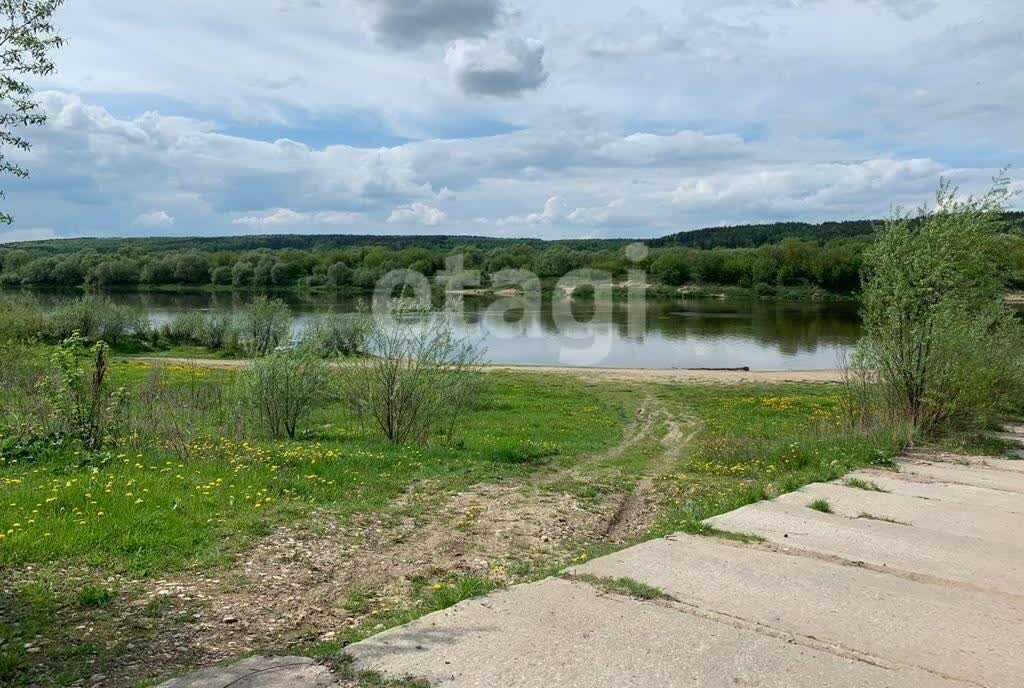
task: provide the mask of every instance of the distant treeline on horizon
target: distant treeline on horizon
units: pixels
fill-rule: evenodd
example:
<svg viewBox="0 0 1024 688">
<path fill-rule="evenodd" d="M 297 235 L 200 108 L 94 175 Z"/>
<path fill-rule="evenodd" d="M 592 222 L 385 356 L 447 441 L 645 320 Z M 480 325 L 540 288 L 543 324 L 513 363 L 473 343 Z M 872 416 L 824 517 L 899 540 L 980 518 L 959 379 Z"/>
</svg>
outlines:
<svg viewBox="0 0 1024 688">
<path fill-rule="evenodd" d="M 645 268 L 656 282 L 670 287 L 698 283 L 755 288 L 767 294 L 777 287 L 813 287 L 836 293 L 851 293 L 859 288 L 862 250 L 881 221 L 857 220 L 815 224 L 792 222 L 715 227 L 682 232 L 642 242 L 652 249 L 640 265 L 627 260 L 625 248 L 633 239 L 586 239 L 564 240 L 516 239 L 465 236 L 285 235 L 66 239 L 0 244 L 0 287 L 139 288 L 218 286 L 240 288 L 318 288 L 360 291 L 372 288 L 381 275 L 396 268 L 409 268 L 431 276 L 444 269 L 446 257 L 458 253 L 465 257 L 464 268 L 482 271 L 486 283 L 496 271 L 508 268 L 528 269 L 542 278 L 557 278 L 574 269 L 600 270 L 621 278 L 630 268 Z M 1003 246 L 993 265 L 1004 273 L 1008 288 L 1024 289 L 1024 212 L 1010 212 L 1003 215 Z"/>
</svg>

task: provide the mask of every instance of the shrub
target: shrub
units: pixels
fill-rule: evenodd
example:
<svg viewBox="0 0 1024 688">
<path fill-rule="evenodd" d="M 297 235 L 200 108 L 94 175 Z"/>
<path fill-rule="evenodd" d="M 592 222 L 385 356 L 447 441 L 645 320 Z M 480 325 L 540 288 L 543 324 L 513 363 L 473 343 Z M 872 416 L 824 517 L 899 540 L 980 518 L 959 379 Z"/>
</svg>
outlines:
<svg viewBox="0 0 1024 688">
<path fill-rule="evenodd" d="M 87 449 L 97 449 L 117 432 L 117 425 L 123 416 L 127 398 L 124 388 L 115 388 L 109 383 L 105 343 L 101 341 L 87 349 L 83 338 L 76 332 L 64 340 L 53 354 L 51 360 L 54 369 L 59 372 L 59 377 L 49 385 L 49 397 L 60 429 L 80 440 Z M 88 360 L 87 366 L 82 365 L 83 360 Z"/>
<path fill-rule="evenodd" d="M 595 297 L 595 287 L 591 284 L 584 284 L 576 287 L 570 296 L 574 299 L 583 300 L 593 300 Z"/>
<path fill-rule="evenodd" d="M 87 586 L 79 590 L 77 595 L 79 604 L 85 607 L 98 608 L 109 605 L 113 600 L 115 596 L 113 590 L 100 586 Z"/>
<path fill-rule="evenodd" d="M 252 355 L 261 356 L 270 352 L 287 340 L 291 323 L 290 311 L 285 303 L 278 299 L 271 300 L 264 296 L 259 296 L 241 311 L 239 333 L 241 345 Z"/>
<path fill-rule="evenodd" d="M 14 294 L 0 294 L 0 341 L 27 341 L 44 333 L 47 327 L 47 318 L 40 304 L 36 298 L 30 295 Z"/>
<path fill-rule="evenodd" d="M 303 343 L 310 347 L 322 356 L 329 357 L 362 355 L 366 351 L 367 334 L 369 325 L 368 319 L 363 314 L 342 314 L 330 313 L 311 322 L 303 334 Z"/>
<path fill-rule="evenodd" d="M 238 344 L 238 331 L 235 319 L 230 313 L 220 312 L 212 312 L 205 315 L 201 337 L 201 343 L 211 349 L 236 349 Z"/>
<path fill-rule="evenodd" d="M 174 342 L 200 343 L 205 326 L 205 317 L 202 313 L 195 311 L 186 311 L 175 315 L 170 321 L 163 324 L 160 332 L 168 339 Z"/>
<path fill-rule="evenodd" d="M 1024 390 L 1024 338 L 1020 325 L 1002 303 L 1003 290 L 1002 277 L 992 268 L 998 248 L 996 229 L 1000 213 L 1008 197 L 1008 179 L 998 178 L 993 189 L 981 198 L 959 199 L 950 184 L 940 183 L 935 211 L 920 210 L 915 221 L 899 213 L 887 222 L 865 254 L 864 299 L 863 311 L 865 334 L 855 354 L 847 391 L 854 411 L 877 413 L 909 422 L 917 435 L 932 436 L 955 430 L 983 429 Z"/>
<path fill-rule="evenodd" d="M 426 316 L 420 326 L 399 315 L 375 317 L 368 330 L 367 346 L 373 357 L 367 362 L 347 365 L 342 376 L 342 392 L 355 417 L 374 425 L 387 440 L 397 444 L 409 442 L 426 442 L 432 435 L 441 434 L 450 442 L 453 438 L 456 424 L 476 391 L 478 380 L 472 369 L 479 359 L 480 351 L 467 341 L 456 339 L 448 322 L 442 315 Z"/>
<path fill-rule="evenodd" d="M 234 318 L 229 313 L 215 312 L 204 313 L 196 311 L 190 311 L 177 314 L 170 322 L 164 324 L 161 329 L 163 336 L 172 341 L 202 345 L 212 349 L 235 349 L 238 343 L 238 329 Z"/>
<path fill-rule="evenodd" d="M 0 387 L 4 392 L 0 397 L 0 434 L 11 440 L 11 444 L 0 453 L 9 456 L 11 447 L 31 438 L 42 436 L 49 431 L 50 409 L 46 397 L 39 392 L 46 386 L 51 375 L 49 363 L 39 349 L 23 343 L 14 341 L 0 342 Z"/>
<path fill-rule="evenodd" d="M 330 372 L 325 363 L 312 351 L 304 347 L 291 351 L 275 351 L 253 362 L 242 371 L 240 381 L 243 399 L 254 412 L 260 423 L 272 437 L 279 438 L 285 435 L 294 439 L 300 422 L 327 397 L 325 382 L 329 377 Z"/>
<path fill-rule="evenodd" d="M 149 327 L 144 315 L 129 306 L 115 304 L 108 298 L 95 295 L 87 295 L 80 298 L 67 300 L 58 305 L 49 316 L 48 333 L 51 338 L 60 341 L 70 338 L 75 332 L 83 338 L 96 341 L 101 340 L 111 344 L 116 344 L 126 337 L 145 335 Z"/>
</svg>

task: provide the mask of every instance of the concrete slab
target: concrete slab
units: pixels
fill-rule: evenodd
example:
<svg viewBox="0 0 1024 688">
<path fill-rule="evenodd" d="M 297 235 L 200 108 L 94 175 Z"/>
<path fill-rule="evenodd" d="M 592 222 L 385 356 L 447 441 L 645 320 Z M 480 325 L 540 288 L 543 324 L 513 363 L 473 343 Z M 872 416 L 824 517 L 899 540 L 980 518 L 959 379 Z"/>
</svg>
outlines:
<svg viewBox="0 0 1024 688">
<path fill-rule="evenodd" d="M 555 579 L 511 588 L 422 618 L 347 648 L 360 668 L 374 669 L 394 678 L 413 676 L 452 688 L 699 687 L 821 688 L 1016 687 L 1024 669 L 1024 537 L 1024 473 L 1015 462 L 998 460 L 963 465 L 911 458 L 898 473 L 867 469 L 853 475 L 876 482 L 886 493 L 859 490 L 837 483 L 813 485 L 771 502 L 762 502 L 707 520 L 715 528 L 760 534 L 768 543 L 743 545 L 718 539 L 679 535 L 630 548 L 575 569 L 594 576 L 630 577 L 661 588 L 676 599 L 645 601 L 607 594 L 591 583 Z M 213 669 L 163 684 L 163 688 L 321 688 L 335 683 L 329 671 L 306 658 L 253 658 L 232 666 Z M 805 506 L 817 497 L 827 499 L 836 513 L 821 513 Z M 910 525 L 860 518 L 861 512 L 903 521 Z"/>
<path fill-rule="evenodd" d="M 1012 458 L 994 457 L 965 457 L 959 461 L 932 461 L 924 459 L 925 463 L 934 463 L 938 465 L 955 466 L 960 466 L 965 465 L 1024 473 L 1024 463 L 1018 460 Z"/>
<path fill-rule="evenodd" d="M 159 685 L 158 688 L 240 688 L 325 688 L 336 685 L 336 679 L 330 670 L 307 657 L 285 657 L 251 657 L 230 665 L 208 668 L 185 677 L 170 680 Z"/>
<path fill-rule="evenodd" d="M 999 509 L 1007 513 L 1014 514 L 1024 513 L 1024 499 L 1015 493 L 974 486 L 936 482 L 923 482 L 912 477 L 886 470 L 874 469 L 857 470 L 843 480 L 854 477 L 874 482 L 880 487 L 892 494 L 908 496 L 926 500 L 937 500 L 950 504 L 959 504 L 969 506 L 986 506 Z"/>
<path fill-rule="evenodd" d="M 977 465 L 965 466 L 948 463 L 918 461 L 901 463 L 900 471 L 905 479 L 912 478 L 926 481 L 968 485 L 1024 494 L 1024 471 L 1012 470 L 1002 470 L 997 467 L 997 462 L 1017 464 L 1008 460 L 998 460 L 992 459 L 989 467 Z"/>
<path fill-rule="evenodd" d="M 735 626 L 657 604 L 599 594 L 593 587 L 552 578 L 537 584 L 517 586 L 480 600 L 471 600 L 348 647 L 358 666 L 397 676 L 414 675 L 449 688 L 587 688 L 605 686 L 620 688 L 681 687 L 722 688 L 754 685 L 761 688 L 888 687 L 897 688 L 963 686 L 969 685 L 915 668 L 881 666 L 872 660 L 806 646 L 794 638 L 760 629 Z"/>
<path fill-rule="evenodd" d="M 710 525 L 723 530 L 756 534 L 778 545 L 874 566 L 895 569 L 909 575 L 943 579 L 967 587 L 992 590 L 1020 596 L 1024 590 L 1024 547 L 992 543 L 969 537 L 879 521 L 847 518 L 777 501 L 765 501 L 707 520 Z"/>
<path fill-rule="evenodd" d="M 1011 432 L 996 432 L 991 434 L 995 437 L 1011 443 L 1024 444 L 1024 435 Z"/>
<path fill-rule="evenodd" d="M 835 514 L 849 518 L 872 517 L 893 519 L 916 527 L 948 534 L 976 538 L 990 543 L 1021 547 L 1024 543 L 1024 497 L 1016 498 L 1022 508 L 1014 513 L 985 503 L 980 499 L 968 508 L 963 505 L 890 493 L 873 492 L 848 487 L 840 483 L 818 483 L 779 497 L 776 501 L 780 504 L 801 507 L 816 499 L 827 500 Z M 996 490 L 986 490 L 989 495 L 1002 495 Z"/>
<path fill-rule="evenodd" d="M 1002 596 L 916 582 L 883 573 L 796 556 L 783 556 L 756 546 L 732 545 L 713 538 L 680 535 L 653 541 L 592 561 L 572 571 L 604 577 L 629 577 L 657 587 L 712 618 L 717 615 L 865 652 L 894 665 L 918 666 L 946 676 L 975 681 L 993 688 L 1017 688 L 1024 673 L 1024 639 L 1018 631 L 1024 626 L 1024 597 L 1015 605 Z"/>
</svg>

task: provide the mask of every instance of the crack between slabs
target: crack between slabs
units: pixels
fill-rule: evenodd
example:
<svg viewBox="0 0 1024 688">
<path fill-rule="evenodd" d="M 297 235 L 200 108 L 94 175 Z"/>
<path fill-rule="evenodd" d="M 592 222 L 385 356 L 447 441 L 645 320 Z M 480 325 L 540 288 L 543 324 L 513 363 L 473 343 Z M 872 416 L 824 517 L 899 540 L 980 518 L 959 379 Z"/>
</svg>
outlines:
<svg viewBox="0 0 1024 688">
<path fill-rule="evenodd" d="M 767 624 L 717 610 L 707 609 L 693 603 L 684 601 L 674 597 L 670 599 L 643 599 L 603 590 L 595 583 L 582 578 L 570 577 L 569 581 L 575 584 L 583 584 L 594 589 L 599 596 L 647 605 L 654 605 L 698 618 L 785 642 L 832 655 L 840 658 L 865 664 L 888 671 L 915 670 L 946 680 L 977 688 L 986 688 L 985 684 L 969 679 L 911 663 L 889 660 L 830 641 L 773 627 Z"/>
</svg>

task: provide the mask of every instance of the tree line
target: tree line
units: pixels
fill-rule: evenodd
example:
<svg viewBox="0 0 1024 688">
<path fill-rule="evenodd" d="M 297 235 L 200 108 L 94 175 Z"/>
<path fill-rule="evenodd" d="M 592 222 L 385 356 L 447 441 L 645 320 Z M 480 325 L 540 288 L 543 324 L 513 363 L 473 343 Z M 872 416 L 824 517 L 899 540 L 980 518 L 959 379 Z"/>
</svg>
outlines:
<svg viewBox="0 0 1024 688">
<path fill-rule="evenodd" d="M 529 270 L 543 279 L 553 279 L 577 269 L 600 270 L 622 280 L 632 268 L 646 271 L 651 282 L 672 287 L 693 284 L 737 286 L 770 292 L 773 288 L 807 286 L 845 295 L 859 290 L 864 251 L 874 239 L 873 233 L 823 240 L 790 235 L 752 247 L 691 247 L 669 237 L 654 241 L 646 259 L 635 263 L 627 257 L 626 240 L 550 241 L 458 237 L 376 237 L 356 236 L 226 237 L 195 240 L 168 238 L 79 240 L 25 243 L 0 248 L 0 287 L 52 287 L 97 289 L 181 287 L 266 288 L 302 288 L 362 291 L 371 289 L 382 275 L 399 268 L 415 270 L 431 277 L 445 269 L 446 259 L 457 254 L 463 256 L 463 269 L 482 271 L 484 287 L 494 273 L 508 268 Z M 1024 235 L 1019 230 L 1022 213 L 1007 213 L 999 227 L 999 249 L 991 265 L 1009 289 L 1024 289 Z M 735 228 L 718 228 L 723 243 L 737 243 Z M 858 223 L 845 223 L 853 233 L 863 227 Z M 761 238 L 777 239 L 774 233 Z"/>
</svg>

